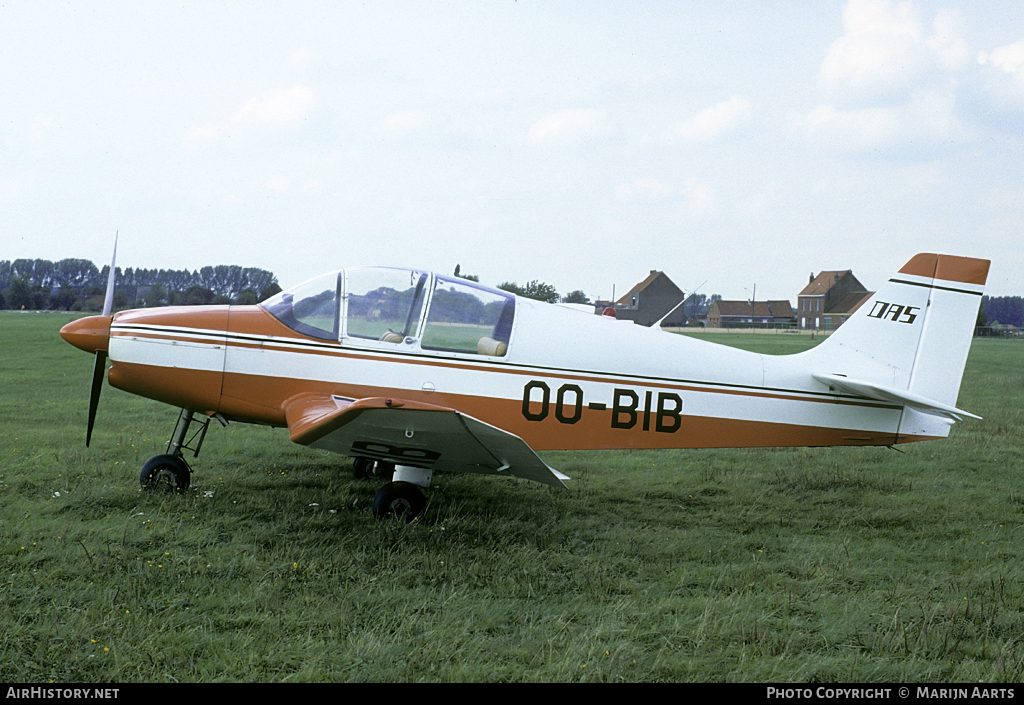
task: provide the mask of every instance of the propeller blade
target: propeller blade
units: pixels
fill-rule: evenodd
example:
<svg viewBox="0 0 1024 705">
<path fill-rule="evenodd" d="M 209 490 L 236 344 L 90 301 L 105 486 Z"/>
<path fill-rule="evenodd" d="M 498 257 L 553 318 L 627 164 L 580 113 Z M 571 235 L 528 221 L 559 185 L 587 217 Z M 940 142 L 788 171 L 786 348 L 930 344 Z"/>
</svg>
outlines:
<svg viewBox="0 0 1024 705">
<path fill-rule="evenodd" d="M 106 372 L 107 350 L 96 350 L 93 375 L 91 385 L 87 427 L 86 446 L 89 446 L 97 412 L 99 399 L 102 388 L 103 378 Z M 105 295 L 102 316 L 109 316 L 112 310 L 116 268 L 116 254 L 118 233 L 115 231 L 115 242 Z"/>
<path fill-rule="evenodd" d="M 88 447 L 90 443 L 101 391 L 102 387 L 103 377 L 106 371 L 106 365 L 107 353 L 103 350 L 98 350 L 96 354 L 90 394 L 90 402 L 88 416 L 86 446 Z"/>
<path fill-rule="evenodd" d="M 116 248 L 117 250 L 117 231 L 115 234 L 115 242 L 114 247 L 106 291 L 102 315 L 106 316 L 110 314 L 112 307 L 115 278 Z"/>
<path fill-rule="evenodd" d="M 87 429 L 86 446 L 89 446 L 97 411 L 100 394 L 102 387 L 103 377 L 106 371 L 107 352 L 104 350 L 97 350 L 95 356 L 95 361 L 91 387 Z"/>
</svg>

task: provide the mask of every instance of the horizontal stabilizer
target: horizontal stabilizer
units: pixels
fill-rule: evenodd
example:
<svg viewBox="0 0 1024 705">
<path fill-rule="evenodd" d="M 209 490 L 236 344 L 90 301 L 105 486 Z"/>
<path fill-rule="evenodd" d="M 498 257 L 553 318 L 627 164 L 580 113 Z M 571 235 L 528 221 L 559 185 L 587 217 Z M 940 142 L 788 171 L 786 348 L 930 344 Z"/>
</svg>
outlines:
<svg viewBox="0 0 1024 705">
<path fill-rule="evenodd" d="M 981 417 L 949 405 L 903 390 L 885 386 L 876 383 L 853 380 L 841 375 L 819 374 L 813 374 L 814 379 L 832 388 L 841 390 L 848 393 L 881 401 L 893 402 L 913 408 L 924 413 L 960 421 L 964 416 L 977 419 Z"/>
</svg>

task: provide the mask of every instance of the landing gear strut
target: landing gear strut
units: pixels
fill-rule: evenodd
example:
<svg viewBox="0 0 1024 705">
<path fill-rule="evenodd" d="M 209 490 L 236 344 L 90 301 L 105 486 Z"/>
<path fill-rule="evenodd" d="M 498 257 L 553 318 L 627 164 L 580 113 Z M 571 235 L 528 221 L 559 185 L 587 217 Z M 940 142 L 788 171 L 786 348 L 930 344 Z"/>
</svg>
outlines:
<svg viewBox="0 0 1024 705">
<path fill-rule="evenodd" d="M 192 410 L 182 409 L 170 440 L 165 454 L 155 456 L 145 463 L 140 474 L 140 484 L 143 491 L 161 491 L 169 493 L 184 493 L 190 485 L 191 470 L 183 455 L 184 450 L 193 451 L 193 457 L 198 457 L 211 418 L 205 416 L 197 418 Z M 189 431 L 193 424 L 199 424 L 190 437 Z M 225 426 L 226 421 L 219 419 Z"/>
<path fill-rule="evenodd" d="M 395 464 L 384 461 L 377 461 L 367 458 L 358 457 L 352 459 L 352 471 L 354 479 L 375 478 L 385 478 L 390 480 L 395 470 Z"/>
</svg>

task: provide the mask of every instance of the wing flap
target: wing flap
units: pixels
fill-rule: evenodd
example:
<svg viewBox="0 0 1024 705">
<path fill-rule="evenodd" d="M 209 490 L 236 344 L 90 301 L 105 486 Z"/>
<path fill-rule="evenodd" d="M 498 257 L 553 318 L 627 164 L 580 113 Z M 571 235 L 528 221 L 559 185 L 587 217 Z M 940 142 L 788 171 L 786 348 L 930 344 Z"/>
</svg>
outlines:
<svg viewBox="0 0 1024 705">
<path fill-rule="evenodd" d="M 521 438 L 454 409 L 399 399 L 378 397 L 355 400 L 323 394 L 304 394 L 289 400 L 284 408 L 291 439 L 296 443 L 355 457 L 367 457 L 399 464 L 447 471 L 510 475 L 564 488 L 564 480 L 569 478 L 546 465 Z"/>
</svg>

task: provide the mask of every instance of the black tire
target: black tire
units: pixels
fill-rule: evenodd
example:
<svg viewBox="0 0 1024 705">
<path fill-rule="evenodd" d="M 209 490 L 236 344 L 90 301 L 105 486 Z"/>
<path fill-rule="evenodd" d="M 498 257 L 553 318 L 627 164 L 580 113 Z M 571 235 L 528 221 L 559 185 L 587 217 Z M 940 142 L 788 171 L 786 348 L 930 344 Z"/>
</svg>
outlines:
<svg viewBox="0 0 1024 705">
<path fill-rule="evenodd" d="M 352 471 L 354 479 L 363 479 L 368 477 L 372 474 L 373 470 L 374 461 L 367 458 L 358 457 L 352 459 Z"/>
<path fill-rule="evenodd" d="M 190 471 L 186 462 L 179 456 L 167 454 L 155 456 L 145 463 L 140 474 L 140 484 L 143 491 L 148 491 L 180 494 L 185 492 L 190 484 Z"/>
<path fill-rule="evenodd" d="M 373 514 L 378 518 L 398 518 L 407 522 L 411 522 L 420 518 L 426 508 L 426 499 L 417 486 L 407 482 L 391 482 L 380 489 L 376 494 L 372 506 Z"/>
<path fill-rule="evenodd" d="M 371 470 L 370 474 L 374 477 L 391 481 L 395 471 L 395 464 L 387 461 L 377 461 L 371 464 Z"/>
</svg>

